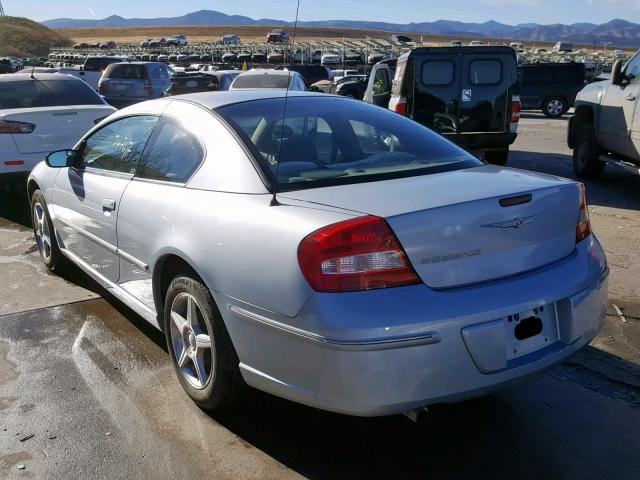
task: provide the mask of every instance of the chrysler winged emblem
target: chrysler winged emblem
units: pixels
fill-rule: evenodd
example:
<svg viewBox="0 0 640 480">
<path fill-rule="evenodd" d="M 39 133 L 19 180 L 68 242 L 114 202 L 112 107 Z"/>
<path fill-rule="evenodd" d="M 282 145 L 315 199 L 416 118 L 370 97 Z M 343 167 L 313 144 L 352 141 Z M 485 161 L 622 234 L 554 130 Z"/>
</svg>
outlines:
<svg viewBox="0 0 640 480">
<path fill-rule="evenodd" d="M 518 218 L 511 220 L 490 224 L 481 225 L 481 227 L 486 228 L 514 228 L 518 229 L 524 226 L 535 222 L 543 218 L 545 214 L 541 213 L 528 217 Z"/>
</svg>

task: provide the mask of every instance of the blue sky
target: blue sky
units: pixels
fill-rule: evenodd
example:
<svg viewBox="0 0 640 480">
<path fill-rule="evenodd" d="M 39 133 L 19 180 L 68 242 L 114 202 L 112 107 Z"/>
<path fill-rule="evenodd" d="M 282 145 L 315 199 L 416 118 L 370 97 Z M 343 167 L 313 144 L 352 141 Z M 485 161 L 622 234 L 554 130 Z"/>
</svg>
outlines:
<svg viewBox="0 0 640 480">
<path fill-rule="evenodd" d="M 449 2 L 438 0 L 301 0 L 300 19 L 308 20 L 345 19 L 383 21 L 406 23 L 444 19 L 477 22 L 482 22 L 491 19 L 510 24 L 531 22 L 548 23 L 605 22 L 614 18 L 621 18 L 640 23 L 640 0 L 457 0 Z M 295 17 L 296 0 L 236 0 L 232 2 L 185 0 L 99 0 L 1 0 L 7 14 L 42 20 L 61 17 L 82 18 L 102 18 L 114 14 L 126 17 L 147 17 L 176 16 L 202 9 L 208 9 L 258 18 L 271 18 L 291 20 Z"/>
</svg>

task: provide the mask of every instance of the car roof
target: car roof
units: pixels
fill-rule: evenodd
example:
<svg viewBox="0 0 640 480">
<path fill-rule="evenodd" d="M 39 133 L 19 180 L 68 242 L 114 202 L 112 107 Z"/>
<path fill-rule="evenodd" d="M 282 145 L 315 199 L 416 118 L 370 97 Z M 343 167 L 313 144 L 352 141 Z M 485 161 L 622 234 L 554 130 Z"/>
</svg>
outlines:
<svg viewBox="0 0 640 480">
<path fill-rule="evenodd" d="M 247 76 L 268 75 L 287 76 L 291 75 L 298 74 L 298 72 L 286 70 L 264 69 L 252 69 L 241 73 L 242 76 Z"/>
<path fill-rule="evenodd" d="M 75 81 L 81 81 L 80 79 L 71 75 L 64 74 L 56 72 L 54 73 L 42 73 L 35 71 L 33 75 L 33 79 L 38 80 L 52 80 Z M 0 76 L 0 82 L 23 81 L 28 80 L 32 80 L 31 69 L 27 68 L 21 72 L 8 75 L 4 75 Z"/>
<path fill-rule="evenodd" d="M 177 100 L 187 101 L 196 103 L 208 109 L 216 109 L 233 104 L 256 100 L 280 98 L 284 98 L 286 89 L 241 89 L 239 90 L 204 92 L 180 95 L 179 97 L 173 97 Z M 335 96 L 322 93 L 302 91 L 294 91 L 290 90 L 286 96 L 291 97 L 310 97 L 335 98 Z"/>
</svg>

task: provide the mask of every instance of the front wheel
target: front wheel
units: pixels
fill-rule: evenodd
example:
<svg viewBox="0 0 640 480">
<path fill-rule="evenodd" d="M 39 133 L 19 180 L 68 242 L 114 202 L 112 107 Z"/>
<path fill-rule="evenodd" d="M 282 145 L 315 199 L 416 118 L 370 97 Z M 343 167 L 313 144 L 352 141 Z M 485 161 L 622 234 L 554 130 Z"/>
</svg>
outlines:
<svg viewBox="0 0 640 480">
<path fill-rule="evenodd" d="M 509 148 L 507 147 L 500 150 L 489 150 L 484 152 L 484 158 L 488 163 L 500 166 L 505 166 L 507 162 L 509 154 Z"/>
<path fill-rule="evenodd" d="M 558 118 L 568 111 L 568 107 L 566 102 L 563 98 L 559 97 L 552 97 L 547 99 L 543 103 L 543 111 L 544 115 L 550 118 Z"/>
<path fill-rule="evenodd" d="M 35 190 L 31 198 L 31 208 L 33 229 L 39 252 L 42 259 L 45 265 L 49 270 L 54 271 L 60 267 L 64 260 L 64 257 L 59 248 L 55 234 L 54 228 L 49 214 L 48 209 L 43 193 L 39 190 Z"/>
<path fill-rule="evenodd" d="M 244 384 L 239 369 L 239 361 L 221 316 L 209 291 L 199 280 L 186 276 L 178 276 L 169 284 L 164 305 L 164 322 L 167 344 L 172 363 L 182 386 L 186 392 L 197 405 L 206 410 L 211 410 L 232 404 L 237 398 Z"/>
<path fill-rule="evenodd" d="M 599 159 L 600 153 L 596 140 L 594 129 L 592 124 L 583 124 L 579 128 L 573 152 L 573 164 L 575 173 L 579 178 L 593 180 L 599 178 L 602 174 L 607 164 Z"/>
</svg>

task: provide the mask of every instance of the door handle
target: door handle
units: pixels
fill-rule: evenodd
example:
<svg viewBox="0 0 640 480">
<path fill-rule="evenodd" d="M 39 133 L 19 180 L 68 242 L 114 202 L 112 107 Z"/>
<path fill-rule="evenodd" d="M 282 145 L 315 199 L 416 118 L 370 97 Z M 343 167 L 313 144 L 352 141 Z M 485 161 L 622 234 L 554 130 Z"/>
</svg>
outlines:
<svg viewBox="0 0 640 480">
<path fill-rule="evenodd" d="M 102 202 L 103 209 L 106 210 L 112 211 L 115 210 L 116 203 L 115 200 L 109 199 L 103 199 Z"/>
<path fill-rule="evenodd" d="M 633 94 L 629 94 L 626 98 L 626 100 L 631 101 L 635 101 L 637 97 Z"/>
</svg>

